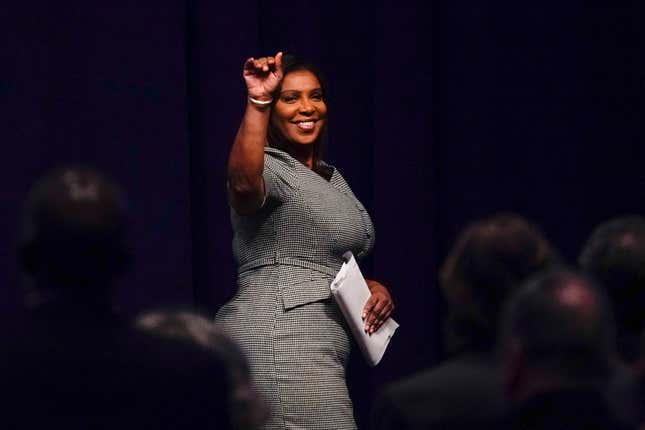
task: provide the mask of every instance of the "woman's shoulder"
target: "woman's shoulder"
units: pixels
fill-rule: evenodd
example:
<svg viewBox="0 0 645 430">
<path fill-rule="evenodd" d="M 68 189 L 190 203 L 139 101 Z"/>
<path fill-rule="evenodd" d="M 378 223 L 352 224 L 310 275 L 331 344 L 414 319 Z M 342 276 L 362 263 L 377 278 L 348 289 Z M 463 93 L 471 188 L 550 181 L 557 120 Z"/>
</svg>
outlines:
<svg viewBox="0 0 645 430">
<path fill-rule="evenodd" d="M 274 148 L 266 146 L 264 150 L 265 165 L 272 169 L 285 170 L 291 170 L 295 168 L 296 160 L 291 157 L 287 152 Z"/>
<path fill-rule="evenodd" d="M 280 176 L 284 176 L 293 180 L 303 171 L 301 164 L 287 152 L 273 147 L 266 146 L 264 149 L 265 157 L 265 167 Z M 331 183 L 344 187 L 348 187 L 347 183 L 335 166 L 323 160 L 318 160 L 318 173 Z"/>
<path fill-rule="evenodd" d="M 274 160 L 282 162 L 286 164 L 292 165 L 295 160 L 290 154 L 282 150 L 268 146 L 264 147 L 265 158 Z"/>
<path fill-rule="evenodd" d="M 279 178 L 284 182 L 293 186 L 297 181 L 296 165 L 297 161 L 290 156 L 287 152 L 271 147 L 264 147 L 265 181 L 267 175 L 275 176 Z"/>
</svg>

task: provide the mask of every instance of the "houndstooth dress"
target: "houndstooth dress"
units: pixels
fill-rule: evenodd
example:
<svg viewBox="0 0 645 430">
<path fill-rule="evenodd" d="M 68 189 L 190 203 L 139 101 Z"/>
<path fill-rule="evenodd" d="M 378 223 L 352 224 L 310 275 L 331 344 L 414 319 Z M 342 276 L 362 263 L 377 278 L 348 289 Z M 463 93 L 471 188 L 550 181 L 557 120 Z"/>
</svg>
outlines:
<svg viewBox="0 0 645 430">
<path fill-rule="evenodd" d="M 266 199 L 262 209 L 250 216 L 231 215 L 234 232 L 233 248 L 238 265 L 238 289 L 235 297 L 218 311 L 216 321 L 243 349 L 250 363 L 254 382 L 272 412 L 265 429 L 356 429 L 352 406 L 345 380 L 345 372 L 350 346 L 349 332 L 342 315 L 331 297 L 330 284 L 343 262 L 342 255 L 350 249 L 359 258 L 368 253 L 374 242 L 372 221 L 336 168 L 328 181 L 284 152 L 266 147 L 264 175 Z"/>
</svg>

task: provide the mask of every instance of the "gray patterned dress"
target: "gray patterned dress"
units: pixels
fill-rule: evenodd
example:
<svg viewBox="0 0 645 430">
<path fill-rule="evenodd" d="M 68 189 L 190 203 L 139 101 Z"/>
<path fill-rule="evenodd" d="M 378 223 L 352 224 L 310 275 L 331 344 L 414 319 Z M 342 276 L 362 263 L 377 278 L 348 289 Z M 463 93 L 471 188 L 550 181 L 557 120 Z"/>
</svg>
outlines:
<svg viewBox="0 0 645 430">
<path fill-rule="evenodd" d="M 234 234 L 233 247 L 238 266 L 238 289 L 234 298 L 219 310 L 215 320 L 242 348 L 248 357 L 255 383 L 271 410 L 271 417 L 265 429 L 356 429 L 345 379 L 345 372 L 350 346 L 350 334 L 341 314 L 330 294 L 330 284 L 343 262 L 342 255 L 350 249 L 359 258 L 371 250 L 374 235 L 372 223 L 365 209 L 335 168 L 329 182 L 284 152 L 266 147 L 264 175 L 266 199 L 262 209 L 250 216 L 240 216 L 232 211 Z"/>
</svg>

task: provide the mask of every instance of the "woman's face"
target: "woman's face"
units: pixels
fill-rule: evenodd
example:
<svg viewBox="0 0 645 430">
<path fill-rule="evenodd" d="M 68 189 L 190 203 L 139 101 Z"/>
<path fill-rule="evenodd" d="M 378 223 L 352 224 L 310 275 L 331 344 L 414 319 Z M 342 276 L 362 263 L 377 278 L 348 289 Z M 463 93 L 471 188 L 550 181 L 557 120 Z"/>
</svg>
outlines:
<svg viewBox="0 0 645 430">
<path fill-rule="evenodd" d="M 271 120 L 274 126 L 278 128 L 287 141 L 294 144 L 309 145 L 316 141 L 324 128 L 327 112 L 327 108 L 323 98 L 323 92 L 319 81 L 311 71 L 299 70 L 287 74 L 283 79 L 281 91 L 273 109 Z"/>
</svg>

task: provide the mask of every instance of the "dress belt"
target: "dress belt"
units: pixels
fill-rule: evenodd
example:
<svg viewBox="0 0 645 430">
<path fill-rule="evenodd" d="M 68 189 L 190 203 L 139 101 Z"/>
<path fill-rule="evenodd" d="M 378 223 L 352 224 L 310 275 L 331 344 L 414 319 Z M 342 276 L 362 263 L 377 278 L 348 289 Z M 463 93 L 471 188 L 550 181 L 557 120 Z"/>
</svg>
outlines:
<svg viewBox="0 0 645 430">
<path fill-rule="evenodd" d="M 332 277 L 335 277 L 342 264 L 342 259 L 339 259 L 338 265 L 337 267 L 333 267 L 309 261 L 300 259 L 296 257 L 266 257 L 253 260 L 238 267 L 238 276 L 245 272 L 262 266 L 273 265 L 283 265 L 294 266 L 314 270 L 328 275 Z"/>
</svg>

